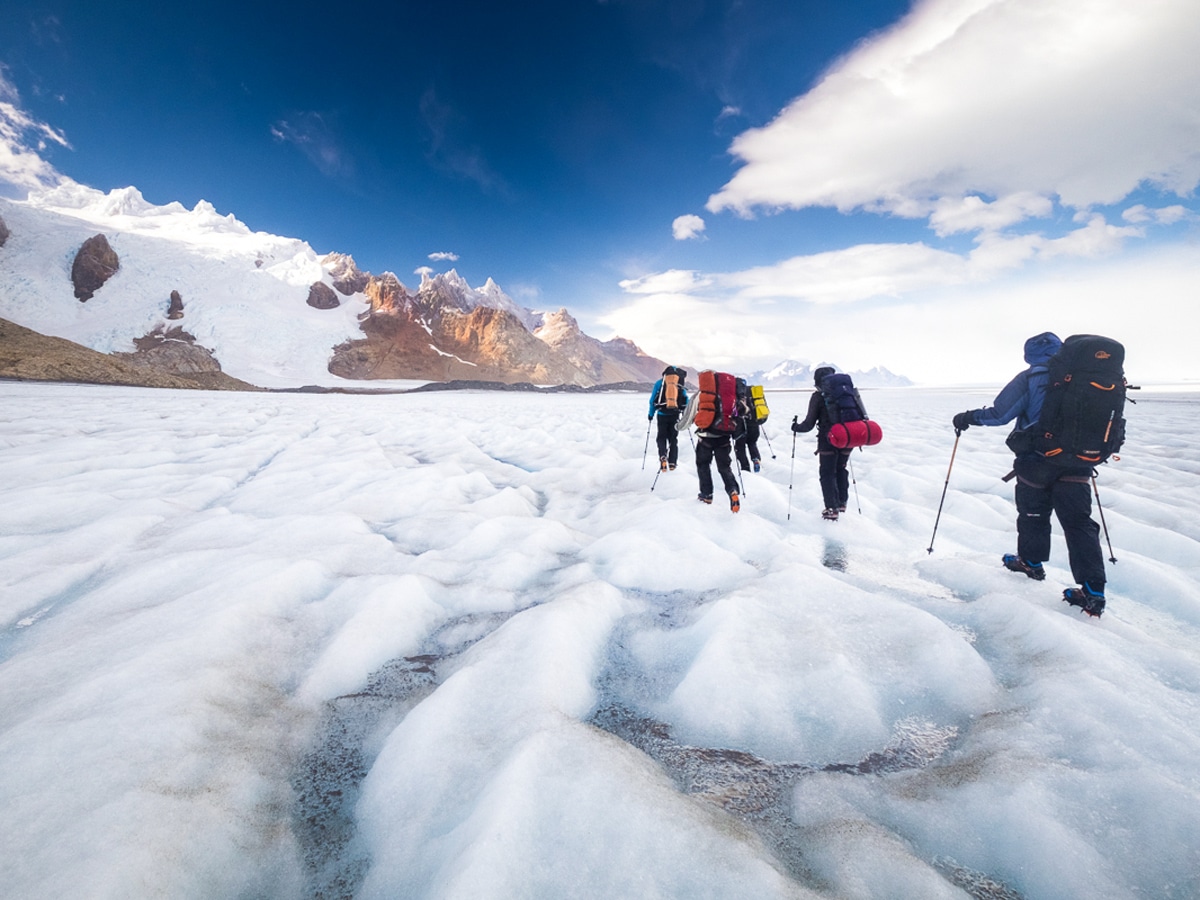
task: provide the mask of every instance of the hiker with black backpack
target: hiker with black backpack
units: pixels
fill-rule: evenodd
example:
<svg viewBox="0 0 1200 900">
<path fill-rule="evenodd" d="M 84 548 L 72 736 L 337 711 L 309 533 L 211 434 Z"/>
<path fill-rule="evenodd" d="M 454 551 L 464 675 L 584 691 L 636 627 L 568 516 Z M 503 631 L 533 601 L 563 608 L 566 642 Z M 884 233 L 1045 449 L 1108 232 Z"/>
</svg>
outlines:
<svg viewBox="0 0 1200 900">
<path fill-rule="evenodd" d="M 880 436 L 879 426 L 868 419 L 860 397 L 849 375 L 839 373 L 831 366 L 820 366 L 814 372 L 815 389 L 810 399 L 807 415 L 803 422 L 793 418 L 792 433 L 806 433 L 817 427 L 817 454 L 819 458 L 819 477 L 824 503 L 822 519 L 836 521 L 840 513 L 846 511 L 849 494 L 849 475 L 847 470 L 850 454 L 855 446 L 878 443 Z"/>
<path fill-rule="evenodd" d="M 660 472 L 673 471 L 678 465 L 677 423 L 688 403 L 688 396 L 685 388 L 686 370 L 673 366 L 667 366 L 651 391 L 649 403 L 648 421 L 657 419 L 656 443 L 659 455 Z"/>
<path fill-rule="evenodd" d="M 1063 590 L 1063 600 L 1095 618 L 1104 612 L 1106 575 L 1099 537 L 1101 528 L 1091 517 L 1091 490 L 1095 466 L 1120 447 L 1124 435 L 1123 402 L 1126 387 L 1122 370 L 1124 351 L 1118 342 L 1089 335 L 1076 335 L 1063 342 L 1050 331 L 1029 338 L 1024 344 L 1024 358 L 1028 366 L 1003 388 L 990 407 L 968 410 L 952 417 L 957 435 L 972 425 L 999 426 L 1016 421 L 1006 442 L 1015 455 L 1012 472 L 1005 480 L 1015 477 L 1015 503 L 1017 510 L 1017 554 L 1003 554 L 1002 565 L 1037 581 L 1045 580 L 1044 564 L 1051 554 L 1051 510 L 1063 528 L 1071 572 L 1080 587 Z"/>
<path fill-rule="evenodd" d="M 729 499 L 731 511 L 737 513 L 740 509 L 739 485 L 732 469 L 732 438 L 741 428 L 747 413 L 744 402 L 738 400 L 737 379 L 731 374 L 706 370 L 698 374 L 698 389 L 691 397 L 684 414 L 676 426 L 681 431 L 695 424 L 697 429 L 695 453 L 699 484 L 698 500 L 707 504 L 712 504 L 714 487 L 711 466 L 714 461 Z"/>
</svg>

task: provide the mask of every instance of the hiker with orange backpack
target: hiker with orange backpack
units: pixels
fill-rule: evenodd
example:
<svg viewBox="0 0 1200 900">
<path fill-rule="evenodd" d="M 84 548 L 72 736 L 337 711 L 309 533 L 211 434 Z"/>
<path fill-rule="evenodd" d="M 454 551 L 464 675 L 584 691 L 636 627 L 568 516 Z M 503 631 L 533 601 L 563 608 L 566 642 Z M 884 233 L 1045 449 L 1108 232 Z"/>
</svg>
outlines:
<svg viewBox="0 0 1200 900">
<path fill-rule="evenodd" d="M 651 391 L 649 404 L 648 421 L 657 419 L 656 443 L 659 455 L 660 472 L 675 470 L 678 458 L 677 424 L 688 403 L 688 396 L 684 384 L 688 372 L 675 366 L 667 366 Z"/>
<path fill-rule="evenodd" d="M 748 411 L 743 403 L 738 401 L 736 379 L 733 375 L 706 370 L 698 375 L 699 389 L 692 395 L 686 410 L 676 427 L 681 431 L 695 423 L 697 430 L 695 454 L 699 483 L 698 501 L 708 504 L 712 503 L 714 487 L 711 466 L 714 460 L 726 492 L 729 496 L 731 511 L 737 513 L 740 507 L 739 485 L 732 468 L 733 435 L 741 429 Z"/>
</svg>

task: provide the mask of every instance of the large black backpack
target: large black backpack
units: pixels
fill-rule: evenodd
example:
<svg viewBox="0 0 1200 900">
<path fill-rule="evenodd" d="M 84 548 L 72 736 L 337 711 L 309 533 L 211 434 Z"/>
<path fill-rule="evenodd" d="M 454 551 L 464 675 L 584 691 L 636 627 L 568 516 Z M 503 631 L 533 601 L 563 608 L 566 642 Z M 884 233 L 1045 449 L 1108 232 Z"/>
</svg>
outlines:
<svg viewBox="0 0 1200 900">
<path fill-rule="evenodd" d="M 850 376 L 843 373 L 836 373 L 825 376 L 818 385 L 818 389 L 822 396 L 831 423 L 835 424 L 862 420 L 867 418 L 864 406 Z"/>
<path fill-rule="evenodd" d="M 1127 386 L 1123 369 L 1124 347 L 1115 340 L 1097 335 L 1074 335 L 1067 338 L 1060 349 L 1047 363 L 1048 379 L 1045 397 L 1038 421 L 1031 429 L 1034 446 L 1047 459 L 1065 466 L 1095 465 L 1104 462 L 1121 447 L 1125 434 L 1124 406 Z"/>
</svg>

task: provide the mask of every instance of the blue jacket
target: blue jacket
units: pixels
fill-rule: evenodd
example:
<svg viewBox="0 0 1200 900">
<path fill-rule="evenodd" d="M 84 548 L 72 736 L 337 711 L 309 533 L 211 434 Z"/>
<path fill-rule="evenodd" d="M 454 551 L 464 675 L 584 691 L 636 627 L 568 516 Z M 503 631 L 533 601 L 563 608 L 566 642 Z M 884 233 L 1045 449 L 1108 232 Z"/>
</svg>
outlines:
<svg viewBox="0 0 1200 900">
<path fill-rule="evenodd" d="M 992 406 L 971 411 L 971 422 L 976 425 L 997 426 L 1016 420 L 1015 430 L 1025 430 L 1037 422 L 1043 402 L 1048 380 L 1047 363 L 1062 345 L 1060 339 L 1050 331 L 1028 338 L 1024 346 L 1024 359 L 1030 366 L 1011 380 L 994 399 Z"/>
<path fill-rule="evenodd" d="M 664 415 L 675 415 L 682 413 L 688 402 L 688 395 L 684 386 L 681 382 L 678 386 L 678 400 L 679 406 L 677 410 L 661 409 L 656 410 L 656 402 L 663 388 L 663 378 L 659 378 L 655 384 L 650 394 L 648 415 L 652 415 L 656 413 L 661 416 Z"/>
</svg>

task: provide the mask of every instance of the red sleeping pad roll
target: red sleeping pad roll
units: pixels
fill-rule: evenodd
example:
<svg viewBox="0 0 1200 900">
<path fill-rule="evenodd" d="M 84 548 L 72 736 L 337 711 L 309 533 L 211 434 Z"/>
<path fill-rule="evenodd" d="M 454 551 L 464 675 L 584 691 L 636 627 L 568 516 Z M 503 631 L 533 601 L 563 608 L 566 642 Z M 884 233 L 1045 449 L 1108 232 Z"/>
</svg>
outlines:
<svg viewBox="0 0 1200 900">
<path fill-rule="evenodd" d="M 828 436 L 829 444 L 838 449 L 851 449 L 863 446 L 870 446 L 880 443 L 882 436 L 882 430 L 878 423 L 865 419 L 842 423 L 838 423 L 831 426 Z"/>
</svg>

